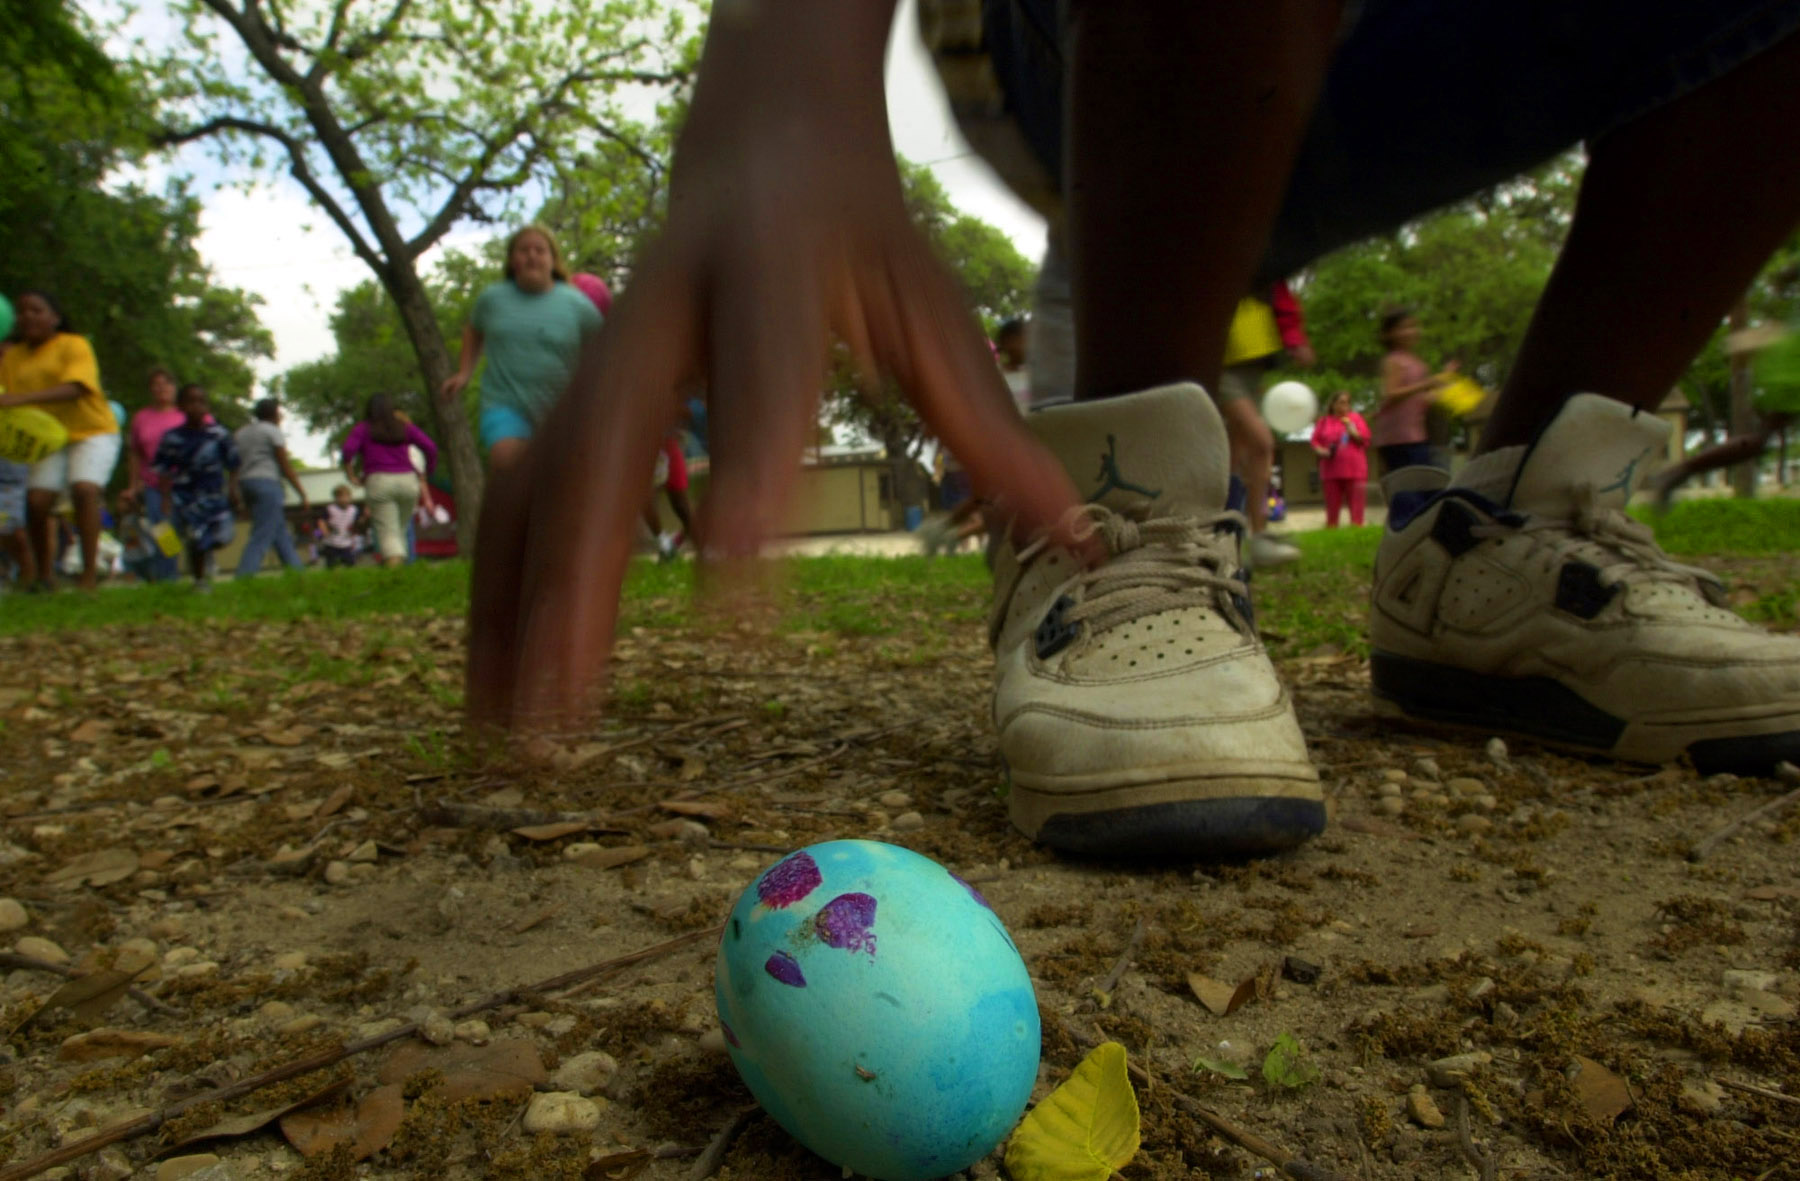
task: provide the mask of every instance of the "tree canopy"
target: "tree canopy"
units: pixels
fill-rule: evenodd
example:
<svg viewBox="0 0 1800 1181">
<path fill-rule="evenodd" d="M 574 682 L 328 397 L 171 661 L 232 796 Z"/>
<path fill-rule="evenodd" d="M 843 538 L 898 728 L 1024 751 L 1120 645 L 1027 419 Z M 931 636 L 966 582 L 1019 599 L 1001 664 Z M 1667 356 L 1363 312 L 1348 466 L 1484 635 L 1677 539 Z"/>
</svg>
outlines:
<svg viewBox="0 0 1800 1181">
<path fill-rule="evenodd" d="M 78 15 L 54 0 L 29 0 L 0 58 L 0 160 L 0 242 L 0 292 L 45 289 L 59 300 L 75 329 L 91 339 L 109 395 L 133 408 L 143 400 L 147 372 L 159 364 L 208 387 L 228 419 L 252 390 L 254 361 L 273 355 L 273 340 L 258 318 L 256 297 L 218 283 L 198 253 L 200 204 L 185 184 L 172 183 L 159 193 L 140 183 L 119 183 L 117 177 L 146 151 L 144 112 L 148 101 L 140 76 L 111 65 Z"/>
</svg>

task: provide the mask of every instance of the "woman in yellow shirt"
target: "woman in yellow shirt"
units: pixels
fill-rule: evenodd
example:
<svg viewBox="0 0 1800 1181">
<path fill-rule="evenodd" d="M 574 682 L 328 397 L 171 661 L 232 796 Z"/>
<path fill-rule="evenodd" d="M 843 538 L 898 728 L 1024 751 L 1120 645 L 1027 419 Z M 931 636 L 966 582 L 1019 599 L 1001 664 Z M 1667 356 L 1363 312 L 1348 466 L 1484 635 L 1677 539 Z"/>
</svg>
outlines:
<svg viewBox="0 0 1800 1181">
<path fill-rule="evenodd" d="M 54 577 L 54 507 L 59 496 L 66 491 L 72 501 L 83 561 L 80 584 L 85 590 L 95 586 L 97 547 L 101 529 L 102 491 L 117 462 L 121 442 L 119 426 L 100 386 L 97 362 L 87 339 L 72 332 L 56 301 L 41 291 L 24 291 L 14 298 L 19 341 L 0 354 L 0 407 L 34 405 L 59 420 L 68 432 L 68 446 L 36 463 L 30 475 L 27 507 L 31 542 L 43 587 Z"/>
</svg>

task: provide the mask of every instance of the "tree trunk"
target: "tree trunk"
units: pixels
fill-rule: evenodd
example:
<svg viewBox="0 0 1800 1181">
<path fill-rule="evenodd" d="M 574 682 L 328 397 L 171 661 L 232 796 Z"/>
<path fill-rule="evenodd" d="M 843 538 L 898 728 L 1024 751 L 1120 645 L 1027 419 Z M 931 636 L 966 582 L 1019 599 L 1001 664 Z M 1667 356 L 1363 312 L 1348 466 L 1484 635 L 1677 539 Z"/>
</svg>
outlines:
<svg viewBox="0 0 1800 1181">
<path fill-rule="evenodd" d="M 1737 352 L 1730 359 L 1730 432 L 1734 437 L 1752 433 L 1756 426 L 1756 413 L 1752 402 L 1751 357 L 1750 352 Z M 1753 499 L 1756 495 L 1760 455 L 1736 466 L 1732 469 L 1732 481 L 1735 496 Z M 1733 332 L 1741 331 L 1748 326 L 1747 300 L 1740 298 L 1731 308 L 1729 322 Z"/>
<path fill-rule="evenodd" d="M 484 494 L 484 474 L 475 436 L 459 402 L 446 408 L 437 393 L 454 368 L 439 324 L 421 280 L 411 264 L 390 265 L 380 278 L 398 309 L 430 393 L 427 399 L 433 415 L 432 432 L 448 465 L 455 500 L 458 550 L 465 559 L 474 556 L 476 530 Z"/>
</svg>

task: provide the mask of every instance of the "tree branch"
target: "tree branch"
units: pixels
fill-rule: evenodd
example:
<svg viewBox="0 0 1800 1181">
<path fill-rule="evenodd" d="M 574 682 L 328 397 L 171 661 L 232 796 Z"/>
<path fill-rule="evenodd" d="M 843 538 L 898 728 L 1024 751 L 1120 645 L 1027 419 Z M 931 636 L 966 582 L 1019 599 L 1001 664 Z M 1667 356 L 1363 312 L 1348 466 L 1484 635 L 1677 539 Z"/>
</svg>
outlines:
<svg viewBox="0 0 1800 1181">
<path fill-rule="evenodd" d="M 372 31 L 353 39 L 342 52 L 344 63 L 351 63 L 365 57 L 384 44 L 391 40 L 411 5 L 412 0 L 396 0 L 388 15 Z"/>
<path fill-rule="evenodd" d="M 263 137 L 280 144 L 288 154 L 290 175 L 300 184 L 346 236 L 356 254 L 379 275 L 385 268 L 384 262 L 336 199 L 315 176 L 305 158 L 303 145 L 289 133 L 270 124 L 234 116 L 220 116 L 192 128 L 166 130 L 154 136 L 152 141 L 158 146 L 171 147 L 223 133 L 235 132 Z"/>
</svg>

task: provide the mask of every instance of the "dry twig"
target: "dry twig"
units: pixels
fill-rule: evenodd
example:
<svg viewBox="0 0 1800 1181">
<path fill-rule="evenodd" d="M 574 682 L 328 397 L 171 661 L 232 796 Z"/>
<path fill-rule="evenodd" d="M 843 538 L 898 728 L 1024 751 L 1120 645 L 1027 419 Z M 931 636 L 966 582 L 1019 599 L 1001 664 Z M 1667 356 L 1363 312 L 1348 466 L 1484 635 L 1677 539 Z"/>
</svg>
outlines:
<svg viewBox="0 0 1800 1181">
<path fill-rule="evenodd" d="M 1459 1148 L 1468 1162 L 1478 1170 L 1481 1181 L 1496 1181 L 1497 1163 L 1493 1157 L 1479 1149 L 1474 1143 L 1470 1133 L 1467 1095 L 1458 1094 L 1456 1131 Z"/>
<path fill-rule="evenodd" d="M 706 1181 L 720 1168 L 731 1145 L 760 1108 L 755 1103 L 742 1108 L 719 1130 L 689 1169 L 686 1181 Z"/>
<path fill-rule="evenodd" d="M 11 952 L 0 952 L 0 968 L 43 971 L 72 979 L 80 975 L 75 969 Z M 180 1011 L 139 988 L 132 987 L 127 990 L 127 995 L 152 1011 L 166 1015 L 179 1015 Z"/>
<path fill-rule="evenodd" d="M 1724 1088 L 1792 1105 L 1800 1106 L 1800 1097 L 1782 1092 L 1745 1083 L 1719 1078 L 1714 1080 Z"/>
<path fill-rule="evenodd" d="M 0 1169 L 0 1181 L 23 1181 L 49 1169 L 86 1156 L 112 1144 L 154 1132 L 169 1121 L 202 1104 L 226 1102 L 275 1084 L 329 1067 L 345 1059 L 414 1035 L 420 1030 L 415 1022 L 308 1056 L 246 1078 L 232 1084 L 192 1096 L 145 1115 L 99 1130 L 94 1134 L 24 1162 Z M 722 926 L 691 932 L 652 947 L 610 959 L 533 984 L 508 989 L 451 1011 L 449 1017 L 457 1020 L 507 1004 L 521 996 L 547 993 L 583 985 L 618 969 L 656 957 L 720 933 Z"/>
<path fill-rule="evenodd" d="M 1750 823 L 1773 815 L 1800 800 L 1800 789 L 1796 789 L 1763 805 L 1727 824 L 1696 843 L 1688 852 L 1688 860 L 1692 862 L 1702 861 L 1722 842 Z"/>
</svg>

